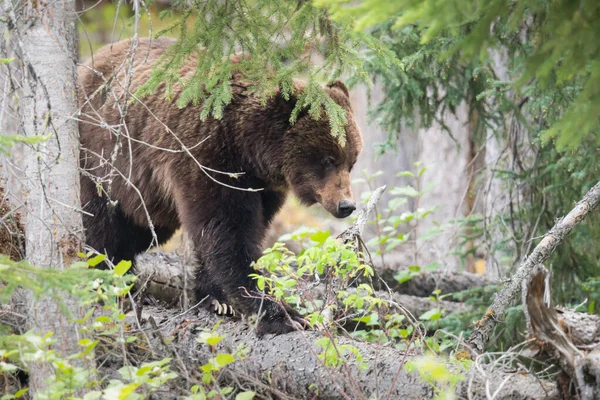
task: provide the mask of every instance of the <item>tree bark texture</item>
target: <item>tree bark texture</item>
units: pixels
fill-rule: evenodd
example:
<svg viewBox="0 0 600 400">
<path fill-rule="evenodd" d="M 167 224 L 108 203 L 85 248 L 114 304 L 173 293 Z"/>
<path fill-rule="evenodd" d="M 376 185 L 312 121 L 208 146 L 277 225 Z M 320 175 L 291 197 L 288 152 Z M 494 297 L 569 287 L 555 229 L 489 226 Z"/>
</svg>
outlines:
<svg viewBox="0 0 600 400">
<path fill-rule="evenodd" d="M 344 365 L 337 367 L 325 367 L 319 356 L 323 349 L 314 343 L 323 336 L 323 332 L 305 331 L 276 336 L 268 335 L 261 339 L 257 338 L 253 330 L 241 321 L 231 322 L 224 320 L 215 330 L 225 338 L 215 347 L 217 352 L 230 352 L 242 346 L 250 349 L 246 357 L 226 367 L 224 378 L 243 382 L 245 386 L 254 386 L 258 390 L 268 388 L 280 398 L 357 399 L 427 399 L 435 396 L 432 387 L 422 381 L 417 374 L 407 372 L 403 367 L 408 360 L 414 359 L 415 354 L 406 354 L 386 346 L 355 341 L 350 339 L 339 339 L 338 346 L 349 344 L 356 347 L 369 367 L 366 371 L 360 371 L 355 361 L 350 359 Z M 156 307 L 146 307 L 142 325 L 155 350 L 164 347 L 165 339 L 169 347 L 169 352 L 179 358 L 188 371 L 193 371 L 216 355 L 208 345 L 200 343 L 196 340 L 203 329 L 212 330 L 218 320 L 213 314 L 203 310 L 173 316 L 174 312 Z M 458 384 L 457 391 L 459 398 L 480 399 L 492 398 L 497 399 L 557 399 L 554 385 L 526 374 L 491 371 L 486 365 L 468 371 L 465 375 L 466 379 Z M 132 312 L 128 318 L 136 318 Z M 154 323 L 148 322 L 151 317 Z"/>
<path fill-rule="evenodd" d="M 494 328 L 509 306 L 515 302 L 521 292 L 521 286 L 529 277 L 534 267 L 544 262 L 577 224 L 584 220 L 588 214 L 597 208 L 600 203 L 600 181 L 589 190 L 584 197 L 565 217 L 560 219 L 544 237 L 528 257 L 520 266 L 516 272 L 500 291 L 492 304 L 487 310 L 484 316 L 476 324 L 469 341 L 470 348 L 478 352 L 482 352 Z"/>
<path fill-rule="evenodd" d="M 20 183 L 23 170 L 23 145 L 19 143 L 3 150 L 9 152 L 9 154 L 0 153 L 0 253 L 8 255 L 12 260 L 19 261 L 25 257 L 24 244 L 24 230 L 22 224 L 22 189 Z M 17 135 L 19 131 L 18 102 L 16 100 L 16 87 L 19 83 L 20 74 L 13 49 L 10 45 L 10 36 L 6 22 L 7 11 L 6 4 L 0 2 L 0 57 L 9 60 L 13 59 L 13 62 L 0 63 L 0 135 Z"/>
<path fill-rule="evenodd" d="M 27 146 L 25 157 L 26 199 L 26 213 L 25 217 L 27 258 L 30 264 L 40 267 L 59 269 L 68 267 L 80 251 L 83 235 L 79 193 L 79 138 L 77 121 L 73 118 L 77 113 L 76 81 L 77 37 L 74 2 L 53 0 L 45 3 L 37 2 L 22 3 L 10 11 L 14 28 L 10 32 L 19 48 L 23 69 L 23 92 L 21 98 L 21 125 L 28 138 L 48 138 L 38 144 Z M 39 334 L 53 332 L 57 343 L 53 346 L 60 354 L 67 355 L 79 351 L 77 326 L 60 312 L 56 303 L 45 297 L 29 303 L 29 325 Z M 30 387 L 33 393 L 44 390 L 46 378 L 54 375 L 52 367 L 45 363 L 30 364 Z M 64 301 L 73 315 L 79 315 L 75 300 L 66 298 Z"/>
</svg>

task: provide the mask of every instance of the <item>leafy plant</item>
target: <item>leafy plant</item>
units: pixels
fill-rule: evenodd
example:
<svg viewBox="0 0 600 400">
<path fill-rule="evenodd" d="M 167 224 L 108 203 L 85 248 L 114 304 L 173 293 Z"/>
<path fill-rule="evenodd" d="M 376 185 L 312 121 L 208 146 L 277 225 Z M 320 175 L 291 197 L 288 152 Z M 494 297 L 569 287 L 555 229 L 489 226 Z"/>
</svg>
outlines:
<svg viewBox="0 0 600 400">
<path fill-rule="evenodd" d="M 458 383 L 465 380 L 465 376 L 462 373 L 472 364 L 468 361 L 462 361 L 452 360 L 452 369 L 442 360 L 429 354 L 417 358 L 406 363 L 404 369 L 409 372 L 417 372 L 422 380 L 428 383 L 434 388 L 435 394 L 434 399 L 441 400 L 449 400 L 456 399 L 455 390 Z"/>
</svg>

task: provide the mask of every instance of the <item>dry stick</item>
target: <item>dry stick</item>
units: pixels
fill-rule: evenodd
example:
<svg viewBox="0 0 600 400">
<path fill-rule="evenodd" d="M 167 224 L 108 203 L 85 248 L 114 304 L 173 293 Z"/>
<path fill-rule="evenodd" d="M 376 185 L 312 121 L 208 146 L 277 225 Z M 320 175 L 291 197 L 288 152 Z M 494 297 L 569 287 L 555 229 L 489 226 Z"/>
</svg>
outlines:
<svg viewBox="0 0 600 400">
<path fill-rule="evenodd" d="M 357 219 L 350 228 L 347 229 L 337 237 L 345 243 L 353 242 L 355 248 L 358 248 L 360 244 L 359 239 L 362 235 L 365 226 L 369 219 L 369 216 L 373 210 L 386 189 L 385 185 L 376 189 L 371 196 L 367 204 L 359 211 Z"/>
<path fill-rule="evenodd" d="M 509 306 L 519 297 L 523 281 L 528 278 L 536 265 L 541 264 L 546 260 L 574 227 L 586 218 L 588 214 L 600 205 L 600 182 L 598 182 L 577 204 L 566 217 L 560 219 L 535 248 L 528 258 L 524 261 L 516 272 L 497 295 L 491 306 L 487 310 L 485 314 L 476 324 L 468 344 L 475 353 L 482 353 L 485 346 L 494 328 Z"/>
<path fill-rule="evenodd" d="M 364 229 L 369 219 L 369 216 L 374 209 L 386 188 L 385 185 L 376 189 L 372 194 L 368 202 L 359 212 L 356 221 L 347 229 L 337 236 L 338 240 L 345 244 L 350 244 L 353 250 L 358 254 L 360 253 L 361 241 L 361 237 Z M 329 304 L 329 294 L 333 292 L 336 297 L 339 290 L 339 280 L 334 277 L 332 278 L 331 285 L 332 290 L 325 290 L 324 304 Z"/>
</svg>

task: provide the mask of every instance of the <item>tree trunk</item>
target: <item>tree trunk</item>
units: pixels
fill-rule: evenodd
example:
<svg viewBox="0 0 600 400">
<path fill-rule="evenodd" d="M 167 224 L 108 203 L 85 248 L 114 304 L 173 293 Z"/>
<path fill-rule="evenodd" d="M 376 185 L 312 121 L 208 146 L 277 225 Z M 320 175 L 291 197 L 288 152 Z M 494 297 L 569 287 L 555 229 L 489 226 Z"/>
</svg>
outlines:
<svg viewBox="0 0 600 400">
<path fill-rule="evenodd" d="M 21 182 L 23 174 L 23 147 L 21 143 L 17 143 L 10 147 L 6 146 L 0 150 L 0 254 L 4 254 L 16 261 L 20 261 L 25 257 L 24 246 L 24 232 L 21 219 L 23 208 Z M 0 63 L 0 135 L 17 135 L 19 131 L 18 102 L 15 93 L 20 75 L 17 62 L 13 61 Z M 0 58 L 11 60 L 15 58 L 14 50 L 10 44 L 10 37 L 5 16 L 7 15 L 6 4 L 0 3 Z"/>
<path fill-rule="evenodd" d="M 15 41 L 22 59 L 24 81 L 21 102 L 21 122 L 27 138 L 48 138 L 39 144 L 27 146 L 25 157 L 26 209 L 25 221 L 26 229 L 26 256 L 30 264 L 40 267 L 59 269 L 68 267 L 74 260 L 81 248 L 83 232 L 80 210 L 78 161 L 79 153 L 79 138 L 77 121 L 73 118 L 77 111 L 75 62 L 77 58 L 75 12 L 74 3 L 68 0 L 44 3 L 32 2 L 25 3 L 22 9 L 13 8 L 10 13 Z M 42 335 L 52 331 L 56 341 L 54 348 L 59 354 L 67 355 L 77 352 L 78 327 L 59 311 L 58 304 L 48 298 L 30 299 L 29 310 L 29 326 Z M 46 363 L 33 363 L 29 366 L 30 388 L 34 393 L 44 390 L 48 378 L 54 375 L 53 367 Z M 80 315 L 74 299 L 66 298 L 64 302 L 72 315 Z"/>
</svg>

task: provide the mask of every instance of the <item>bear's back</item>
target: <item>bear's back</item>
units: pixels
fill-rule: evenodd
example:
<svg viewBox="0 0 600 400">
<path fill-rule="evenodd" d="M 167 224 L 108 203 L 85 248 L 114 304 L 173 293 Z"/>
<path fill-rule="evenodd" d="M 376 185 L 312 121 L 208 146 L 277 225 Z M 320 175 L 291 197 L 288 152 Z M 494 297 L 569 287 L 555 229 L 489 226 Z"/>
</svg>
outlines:
<svg viewBox="0 0 600 400">
<path fill-rule="evenodd" d="M 84 107 L 86 98 L 91 96 L 103 85 L 111 79 L 116 78 L 121 84 L 125 85 L 126 74 L 129 74 L 129 61 L 132 51 L 133 39 L 127 39 L 101 48 L 82 66 L 78 67 L 80 105 Z M 138 44 L 135 50 L 133 80 L 137 81 L 137 75 L 135 70 L 147 70 L 158 61 L 168 47 L 176 42 L 171 38 L 160 38 L 155 40 L 151 40 L 147 38 L 138 39 Z M 114 83 L 110 85 L 115 87 Z"/>
</svg>

